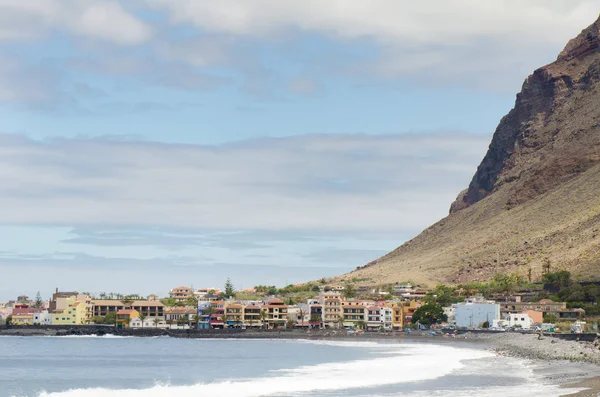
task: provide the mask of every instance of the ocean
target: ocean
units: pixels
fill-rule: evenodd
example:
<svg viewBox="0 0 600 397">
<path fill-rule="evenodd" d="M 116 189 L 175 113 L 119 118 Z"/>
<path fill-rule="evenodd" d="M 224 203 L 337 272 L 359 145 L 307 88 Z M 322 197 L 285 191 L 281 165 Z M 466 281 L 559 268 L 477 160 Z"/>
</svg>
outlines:
<svg viewBox="0 0 600 397">
<path fill-rule="evenodd" d="M 57 397 L 171 397 L 234 396 L 243 397 L 266 396 L 436 396 L 558 396 L 567 392 L 537 372 L 535 363 L 515 358 L 499 356 L 481 346 L 453 341 L 403 340 L 364 341 L 245 340 L 201 339 L 182 339 L 165 337 L 147 338 L 105 336 L 101 337 L 7 337 L 0 337 L 0 396 Z"/>
</svg>

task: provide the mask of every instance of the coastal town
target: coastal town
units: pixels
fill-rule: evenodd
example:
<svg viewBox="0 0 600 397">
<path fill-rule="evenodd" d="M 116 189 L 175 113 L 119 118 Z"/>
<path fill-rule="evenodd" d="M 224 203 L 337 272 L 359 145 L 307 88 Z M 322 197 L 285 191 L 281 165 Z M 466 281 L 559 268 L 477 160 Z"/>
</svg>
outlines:
<svg viewBox="0 0 600 397">
<path fill-rule="evenodd" d="M 181 285 L 171 289 L 163 296 L 153 294 L 143 297 L 136 294 L 101 293 L 97 294 L 56 289 L 49 299 L 42 299 L 39 293 L 34 300 L 25 295 L 0 304 L 0 322 L 8 327 L 101 325 L 123 329 L 153 328 L 158 329 L 343 329 L 349 332 L 382 332 L 437 328 L 507 330 L 532 330 L 536 331 L 578 333 L 598 331 L 598 300 L 600 288 L 597 282 L 581 283 L 572 280 L 567 271 L 546 274 L 541 284 L 524 283 L 518 275 L 498 275 L 489 283 L 480 283 L 455 287 L 440 285 L 433 289 L 426 289 L 408 282 L 377 288 L 357 287 L 350 282 L 343 285 L 328 285 L 325 280 L 315 283 L 292 285 L 279 289 L 272 286 L 260 286 L 236 291 L 229 278 L 223 288 L 196 288 Z"/>
</svg>

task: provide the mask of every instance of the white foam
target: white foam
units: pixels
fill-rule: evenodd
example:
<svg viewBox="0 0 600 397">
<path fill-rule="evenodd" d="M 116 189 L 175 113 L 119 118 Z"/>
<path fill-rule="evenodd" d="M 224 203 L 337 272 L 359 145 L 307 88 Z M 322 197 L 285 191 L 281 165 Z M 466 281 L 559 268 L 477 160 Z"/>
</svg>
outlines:
<svg viewBox="0 0 600 397">
<path fill-rule="evenodd" d="M 434 379 L 447 375 L 465 365 L 461 361 L 494 356 L 490 352 L 446 346 L 419 344 L 381 344 L 370 342 L 366 345 L 361 342 L 335 342 L 349 347 L 349 343 L 360 343 L 354 347 L 372 347 L 394 349 L 398 355 L 356 361 L 328 363 L 274 371 L 263 377 L 185 386 L 157 385 L 151 388 L 140 390 L 128 389 L 112 390 L 103 388 L 89 389 L 78 389 L 55 393 L 41 393 L 39 397 L 168 397 L 172 396 L 185 397 L 207 396 L 213 394 L 221 396 L 255 397 L 279 394 L 287 395 L 295 393 L 327 391 L 388 385 Z"/>
<path fill-rule="evenodd" d="M 109 334 L 106 334 L 102 335 L 64 335 L 60 336 L 50 335 L 43 336 L 43 337 L 48 338 L 59 338 L 61 339 L 66 338 L 87 339 L 93 339 L 97 338 L 108 339 L 134 338 L 134 336 L 124 336 Z"/>
</svg>

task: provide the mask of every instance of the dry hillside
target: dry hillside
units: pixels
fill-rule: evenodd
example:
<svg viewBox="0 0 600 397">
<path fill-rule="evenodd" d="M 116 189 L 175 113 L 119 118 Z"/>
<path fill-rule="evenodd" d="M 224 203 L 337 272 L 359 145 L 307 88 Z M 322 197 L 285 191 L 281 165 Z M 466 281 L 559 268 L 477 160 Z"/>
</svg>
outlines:
<svg viewBox="0 0 600 397">
<path fill-rule="evenodd" d="M 436 282 L 458 282 L 487 279 L 499 272 L 519 272 L 526 274 L 531 267 L 534 276 L 541 274 L 543 262 L 549 260 L 554 269 L 567 269 L 582 276 L 594 276 L 600 273 L 600 19 L 568 43 L 555 62 L 538 69 L 526 79 L 513 108 L 501 121 L 495 132 L 488 151 L 468 188 L 460 194 L 451 207 L 450 215 L 427 229 L 418 236 L 380 259 L 338 278 L 344 280 L 355 278 L 362 279 L 361 284 L 373 285 L 411 280 L 429 284 Z"/>
</svg>

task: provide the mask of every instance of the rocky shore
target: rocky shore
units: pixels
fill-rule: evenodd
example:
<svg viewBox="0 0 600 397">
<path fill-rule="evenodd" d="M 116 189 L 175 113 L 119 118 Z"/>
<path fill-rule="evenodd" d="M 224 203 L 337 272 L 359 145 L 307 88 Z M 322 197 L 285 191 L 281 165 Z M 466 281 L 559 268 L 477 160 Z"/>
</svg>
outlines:
<svg viewBox="0 0 600 397">
<path fill-rule="evenodd" d="M 472 340 L 486 341 L 500 354 L 506 354 L 528 359 L 555 360 L 564 360 L 600 364 L 600 339 L 592 342 L 563 340 L 549 335 L 540 337 L 536 334 L 526 334 L 505 332 L 492 334 L 478 333 L 469 333 L 457 336 L 457 338 Z"/>
</svg>

